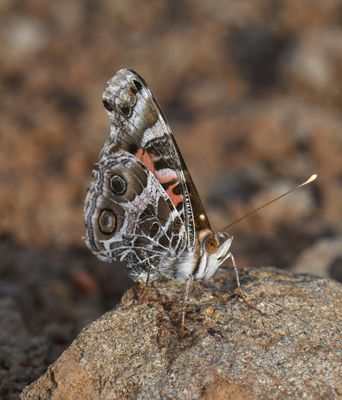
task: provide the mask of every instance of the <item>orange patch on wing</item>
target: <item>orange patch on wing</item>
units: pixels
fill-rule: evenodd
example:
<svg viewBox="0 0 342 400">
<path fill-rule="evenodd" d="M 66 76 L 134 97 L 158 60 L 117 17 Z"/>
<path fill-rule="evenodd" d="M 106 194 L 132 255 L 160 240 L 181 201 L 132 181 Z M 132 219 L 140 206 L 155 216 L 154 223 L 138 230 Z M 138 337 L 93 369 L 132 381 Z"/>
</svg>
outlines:
<svg viewBox="0 0 342 400">
<path fill-rule="evenodd" d="M 183 200 L 183 196 L 179 194 L 180 195 L 175 194 L 173 191 L 173 190 L 178 184 L 178 182 L 176 182 L 176 183 L 172 185 L 167 188 L 167 193 L 171 201 L 174 205 L 176 208 Z"/>
<path fill-rule="evenodd" d="M 166 191 L 171 201 L 176 208 L 183 200 L 183 196 L 179 194 L 175 194 L 173 191 L 176 186 L 178 185 L 178 180 L 168 187 Z M 171 182 L 175 180 L 175 176 L 168 176 L 164 177 L 158 176 L 158 172 L 156 172 L 156 176 L 158 180 L 161 184 L 163 184 Z"/>
<path fill-rule="evenodd" d="M 159 175 L 155 168 L 154 161 L 151 155 L 145 150 L 140 148 L 137 151 L 135 155 L 149 170 L 153 173 L 160 184 L 164 184 L 175 180 L 175 176 L 169 176 L 163 177 Z M 173 191 L 178 184 L 177 180 L 176 182 L 168 187 L 166 191 L 172 203 L 176 208 L 183 200 L 183 196 L 179 194 L 175 194 Z"/>
<path fill-rule="evenodd" d="M 156 174 L 156 169 L 155 171 L 154 161 L 151 156 L 150 156 L 146 150 L 139 148 L 136 153 L 135 156 L 152 172 L 155 176 Z"/>
</svg>

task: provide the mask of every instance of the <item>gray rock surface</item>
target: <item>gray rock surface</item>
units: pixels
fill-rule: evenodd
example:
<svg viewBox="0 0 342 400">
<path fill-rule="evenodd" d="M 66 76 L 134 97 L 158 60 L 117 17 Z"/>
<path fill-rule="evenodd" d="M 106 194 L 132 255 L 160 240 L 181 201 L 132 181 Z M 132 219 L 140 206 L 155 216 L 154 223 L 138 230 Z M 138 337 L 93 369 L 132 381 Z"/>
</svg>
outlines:
<svg viewBox="0 0 342 400">
<path fill-rule="evenodd" d="M 128 291 L 117 308 L 107 313 L 84 329 L 78 337 L 56 362 L 49 367 L 45 374 L 23 391 L 20 400 L 39 400 L 152 399 L 335 399 L 342 397 L 342 356 L 341 351 L 342 287 L 339 283 L 309 275 L 290 274 L 273 269 L 245 269 L 242 275 L 243 287 L 250 300 L 261 312 L 251 309 L 235 294 L 232 287 L 222 273 L 217 276 L 214 283 L 194 283 L 187 309 L 185 338 L 178 337 L 184 285 L 173 282 L 160 283 L 150 286 L 142 298 L 141 287 Z"/>
<path fill-rule="evenodd" d="M 32 381 L 32 377 L 37 378 L 45 371 L 47 365 L 46 361 L 48 350 L 46 342 L 43 337 L 35 336 L 31 337 L 27 330 L 23 319 L 17 305 L 13 299 L 9 297 L 0 298 L 0 399 L 13 400 L 18 399 L 20 393 L 23 387 Z"/>
</svg>

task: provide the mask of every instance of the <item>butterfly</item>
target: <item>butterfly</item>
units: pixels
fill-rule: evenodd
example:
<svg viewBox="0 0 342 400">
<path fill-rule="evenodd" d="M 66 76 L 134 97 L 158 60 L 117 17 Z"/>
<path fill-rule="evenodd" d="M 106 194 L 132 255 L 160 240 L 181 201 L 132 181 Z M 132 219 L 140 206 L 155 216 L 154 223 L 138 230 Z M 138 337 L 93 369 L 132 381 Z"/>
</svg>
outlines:
<svg viewBox="0 0 342 400">
<path fill-rule="evenodd" d="M 86 244 L 97 257 L 105 261 L 123 261 L 131 278 L 135 281 L 155 280 L 161 278 L 180 280 L 198 279 L 207 279 L 213 276 L 216 271 L 227 259 L 231 257 L 236 272 L 235 262 L 230 250 L 233 237 L 222 231 L 215 233 L 212 229 L 198 193 L 169 126 L 157 101 L 143 78 L 132 69 L 121 69 L 108 81 L 102 97 L 102 102 L 110 120 L 110 134 L 100 154 L 97 167 L 93 172 L 94 181 L 89 185 L 84 207 L 86 231 Z"/>
</svg>

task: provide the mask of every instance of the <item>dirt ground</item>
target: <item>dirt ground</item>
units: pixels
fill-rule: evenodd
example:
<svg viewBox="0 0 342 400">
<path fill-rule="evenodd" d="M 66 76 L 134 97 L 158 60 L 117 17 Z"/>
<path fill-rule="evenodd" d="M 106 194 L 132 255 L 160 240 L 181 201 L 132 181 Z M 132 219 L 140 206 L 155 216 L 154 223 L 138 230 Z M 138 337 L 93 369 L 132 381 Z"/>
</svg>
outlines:
<svg viewBox="0 0 342 400">
<path fill-rule="evenodd" d="M 16 399 L 22 388 L 41 374 L 71 342 L 83 327 L 114 306 L 131 283 L 122 265 L 101 263 L 86 249 L 84 243 L 83 203 L 87 187 L 91 179 L 91 171 L 109 131 L 109 123 L 100 99 L 106 82 L 119 68 L 130 67 L 139 72 L 150 85 L 166 114 L 190 171 L 202 197 L 213 226 L 218 229 L 305 179 L 313 173 L 320 175 L 317 182 L 273 205 L 232 228 L 234 253 L 240 267 L 264 265 L 293 269 L 307 252 L 314 253 L 320 242 L 340 240 L 342 215 L 342 26 L 342 1 L 290 1 L 256 0 L 252 2 L 230 1 L 199 2 L 194 0 L 180 1 L 121 2 L 84 0 L 48 2 L 42 0 L 20 1 L 5 0 L 0 3 L 0 210 L 0 399 Z M 342 253 L 335 245 L 325 259 L 322 271 L 312 267 L 311 273 L 321 273 L 341 281 Z"/>
</svg>

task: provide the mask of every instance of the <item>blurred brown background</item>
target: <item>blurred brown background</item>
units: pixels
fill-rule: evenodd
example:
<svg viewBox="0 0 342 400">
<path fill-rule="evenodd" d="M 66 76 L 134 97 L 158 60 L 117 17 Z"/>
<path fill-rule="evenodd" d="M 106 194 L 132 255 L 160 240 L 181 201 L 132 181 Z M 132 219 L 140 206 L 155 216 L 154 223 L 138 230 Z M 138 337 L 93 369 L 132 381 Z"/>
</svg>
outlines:
<svg viewBox="0 0 342 400">
<path fill-rule="evenodd" d="M 1 0 L 0 5 L 0 83 L 1 87 L 0 108 L 0 297 L 1 304 L 0 362 L 0 398 L 16 398 L 16 393 L 45 369 L 69 343 L 83 326 L 114 306 L 121 294 L 130 284 L 123 267 L 99 262 L 84 246 L 83 202 L 93 165 L 109 131 L 109 123 L 100 99 L 106 82 L 119 68 L 128 67 L 135 69 L 147 80 L 163 108 L 204 202 L 213 226 L 218 230 L 243 214 L 300 182 L 315 172 L 319 175 L 317 183 L 293 194 L 233 228 L 233 250 L 239 265 L 269 265 L 322 275 L 341 280 L 342 250 L 341 227 L 342 211 L 342 121 L 340 112 L 342 103 L 342 0 L 280 1 L 268 0 L 240 1 L 128 1 L 124 2 L 85 0 L 49 2 L 41 0 Z"/>
</svg>

